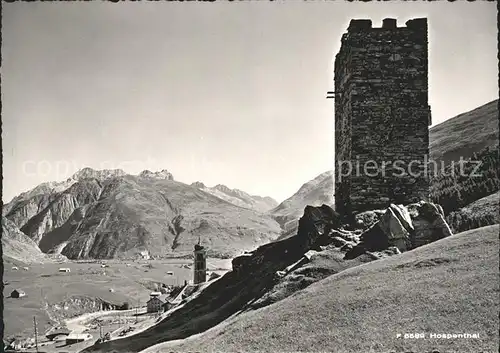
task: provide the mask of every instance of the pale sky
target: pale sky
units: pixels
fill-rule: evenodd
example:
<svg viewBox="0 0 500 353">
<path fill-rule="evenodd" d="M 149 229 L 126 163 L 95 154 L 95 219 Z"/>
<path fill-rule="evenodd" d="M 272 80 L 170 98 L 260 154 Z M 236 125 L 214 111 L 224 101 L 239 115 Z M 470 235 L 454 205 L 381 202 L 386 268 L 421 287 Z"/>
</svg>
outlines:
<svg viewBox="0 0 500 353">
<path fill-rule="evenodd" d="M 219 183 L 254 194 L 274 197 L 278 202 L 292 195 L 304 183 L 334 166 L 334 121 L 333 100 L 325 100 L 326 92 L 333 89 L 333 59 L 339 49 L 341 37 L 352 18 L 369 18 L 377 28 L 385 17 L 396 17 L 400 26 L 410 18 L 429 17 L 429 99 L 435 124 L 498 98 L 496 2 L 451 3 L 447 2 L 391 2 L 354 3 L 334 1 L 240 2 L 161 2 L 105 2 L 3 3 L 2 55 L 3 193 L 4 202 L 42 182 L 64 180 L 82 167 L 103 168 L 121 168 L 134 175 L 147 168 L 152 171 L 168 169 L 178 181 L 189 183 L 200 180 L 210 187 Z"/>
</svg>

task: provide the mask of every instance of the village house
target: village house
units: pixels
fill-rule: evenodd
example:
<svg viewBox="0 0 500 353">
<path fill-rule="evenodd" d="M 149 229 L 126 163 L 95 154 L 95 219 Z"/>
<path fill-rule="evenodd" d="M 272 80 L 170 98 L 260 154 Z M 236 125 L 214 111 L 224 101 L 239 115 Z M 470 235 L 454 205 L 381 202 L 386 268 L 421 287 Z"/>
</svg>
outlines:
<svg viewBox="0 0 500 353">
<path fill-rule="evenodd" d="M 199 288 L 199 286 L 186 283 L 183 286 L 171 292 L 169 297 L 167 297 L 163 305 L 162 303 L 163 311 L 167 311 L 176 306 L 181 304 Z"/>
<path fill-rule="evenodd" d="M 150 258 L 149 251 L 145 250 L 146 251 L 140 251 L 139 253 L 140 257 L 144 260 L 149 260 Z"/>
<path fill-rule="evenodd" d="M 68 329 L 64 327 L 49 331 L 45 336 L 48 340 L 55 341 L 61 340 L 61 338 L 64 338 L 64 341 L 67 337 L 67 336 L 71 334 L 71 331 Z"/>
<path fill-rule="evenodd" d="M 147 303 L 147 313 L 154 313 L 158 312 L 162 310 L 164 304 L 166 303 L 168 295 L 167 294 L 163 294 L 160 292 L 153 292 L 150 294 L 150 298 Z"/>
<path fill-rule="evenodd" d="M 209 276 L 209 281 L 211 281 L 220 277 L 221 277 L 221 275 L 215 272 L 212 272 Z"/>
<path fill-rule="evenodd" d="M 11 292 L 11 297 L 14 298 L 18 298 L 25 297 L 26 295 L 26 294 L 23 290 L 19 289 L 16 289 Z"/>
<path fill-rule="evenodd" d="M 92 339 L 93 336 L 91 334 L 85 333 L 70 333 L 66 338 L 66 344 L 68 345 L 80 342 L 86 341 Z"/>
</svg>

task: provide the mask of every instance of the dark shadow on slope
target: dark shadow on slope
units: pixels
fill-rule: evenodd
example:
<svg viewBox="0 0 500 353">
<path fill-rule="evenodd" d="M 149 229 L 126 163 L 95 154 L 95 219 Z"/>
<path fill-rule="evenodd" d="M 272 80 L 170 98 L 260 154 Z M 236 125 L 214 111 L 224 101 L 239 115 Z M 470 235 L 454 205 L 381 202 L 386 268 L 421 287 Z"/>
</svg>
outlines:
<svg viewBox="0 0 500 353">
<path fill-rule="evenodd" d="M 132 337 L 108 342 L 87 348 L 83 352 L 138 352 L 153 345 L 170 340 L 185 338 L 204 331 L 223 321 L 243 308 L 247 303 L 256 298 L 261 297 L 274 280 L 274 273 L 294 262 L 302 256 L 302 251 L 288 251 L 289 248 L 293 248 L 294 238 L 284 242 L 274 243 L 268 248 L 263 250 L 261 255 L 266 258 L 274 258 L 274 261 L 265 260 L 261 267 L 243 275 L 233 271 L 228 273 L 205 289 L 201 295 L 191 301 L 155 326 Z"/>
<path fill-rule="evenodd" d="M 48 253 L 55 247 L 69 239 L 71 235 L 75 232 L 83 219 L 85 215 L 85 211 L 87 206 L 82 206 L 84 207 L 77 208 L 66 222 L 60 227 L 56 228 L 52 230 L 42 237 L 39 243 L 39 247 L 44 253 Z"/>
<path fill-rule="evenodd" d="M 233 271 L 229 272 L 206 288 L 199 296 L 186 303 L 184 307 L 180 308 L 156 325 L 131 337 L 107 342 L 87 348 L 83 352 L 137 352 L 156 344 L 171 340 L 182 339 L 198 333 L 204 332 L 245 308 L 248 308 L 248 304 L 257 300 L 270 290 L 277 282 L 276 273 L 301 259 L 306 251 L 310 249 L 318 237 L 325 230 L 339 225 L 336 213 L 329 206 L 315 207 L 307 206 L 305 212 L 299 223 L 299 231 L 296 236 L 280 241 L 267 244 L 252 252 L 239 257 L 233 260 Z"/>
</svg>

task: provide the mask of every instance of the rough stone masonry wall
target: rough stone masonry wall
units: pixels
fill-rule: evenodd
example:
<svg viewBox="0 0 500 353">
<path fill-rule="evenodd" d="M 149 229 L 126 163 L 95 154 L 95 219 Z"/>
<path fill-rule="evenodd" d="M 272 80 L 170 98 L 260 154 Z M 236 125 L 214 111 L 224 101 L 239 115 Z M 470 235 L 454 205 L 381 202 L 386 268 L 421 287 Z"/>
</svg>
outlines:
<svg viewBox="0 0 500 353">
<path fill-rule="evenodd" d="M 336 208 L 339 213 L 346 215 L 367 210 L 388 207 L 391 202 L 407 204 L 428 198 L 429 185 L 424 166 L 429 153 L 429 141 L 430 109 L 428 103 L 427 19 L 408 20 L 406 27 L 396 27 L 395 20 L 386 19 L 382 28 L 371 28 L 370 20 L 352 20 L 347 33 L 343 35 L 341 49 L 335 61 L 335 135 L 336 158 L 335 198 Z M 339 161 L 350 161 L 353 171 L 349 176 L 340 176 Z M 377 175 L 368 175 L 363 167 L 368 161 L 377 167 L 367 171 Z M 413 176 L 408 175 L 410 165 Z"/>
</svg>

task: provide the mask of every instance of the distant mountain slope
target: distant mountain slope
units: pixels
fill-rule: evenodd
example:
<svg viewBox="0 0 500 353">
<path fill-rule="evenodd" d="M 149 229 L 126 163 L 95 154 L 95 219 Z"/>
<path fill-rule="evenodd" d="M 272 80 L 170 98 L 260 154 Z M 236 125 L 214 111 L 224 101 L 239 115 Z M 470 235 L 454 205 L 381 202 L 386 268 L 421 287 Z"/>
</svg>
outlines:
<svg viewBox="0 0 500 353">
<path fill-rule="evenodd" d="M 52 261 L 41 251 L 35 242 L 17 228 L 15 224 L 6 218 L 2 216 L 2 250 L 4 258 L 10 258 L 27 264 L 31 263 L 48 262 Z"/>
<path fill-rule="evenodd" d="M 270 197 L 263 197 L 249 194 L 238 189 L 231 189 L 225 185 L 219 184 L 213 187 L 207 187 L 201 182 L 196 182 L 191 184 L 191 186 L 196 187 L 206 192 L 239 206 L 252 209 L 261 212 L 267 212 L 278 205 L 277 201 Z"/>
<path fill-rule="evenodd" d="M 323 204 L 333 205 L 334 201 L 333 194 L 333 171 L 328 171 L 321 174 L 317 177 L 301 186 L 297 192 L 269 212 L 287 232 L 297 227 L 296 221 L 302 216 L 304 209 L 307 205 L 315 206 L 319 206 Z"/>
<path fill-rule="evenodd" d="M 97 201 L 101 192 L 101 182 L 93 178 L 88 179 L 83 179 L 75 183 L 68 189 L 56 194 L 51 194 L 51 202 L 34 216 L 28 219 L 25 217 L 23 222 L 18 216 L 23 214 L 23 207 L 19 208 L 14 208 L 16 220 L 21 225 L 21 230 L 39 244 L 45 234 L 62 226 L 78 208 L 93 202 Z M 12 213 L 6 217 L 12 216 Z"/>
<path fill-rule="evenodd" d="M 240 207 L 197 188 L 173 180 L 173 176 L 166 171 L 154 173 L 145 170 L 138 176 L 125 175 L 123 171 L 97 171 L 87 168 L 73 175 L 64 185 L 71 185 L 62 191 L 51 188 L 39 188 L 14 199 L 7 207 L 5 215 L 46 252 L 60 253 L 74 259 L 85 258 L 109 258 L 135 255 L 140 250 L 148 250 L 153 256 L 180 256 L 190 254 L 199 237 L 209 250 L 209 255 L 224 257 L 233 256 L 276 238 L 280 231 L 279 226 L 271 217 L 250 209 Z"/>
<path fill-rule="evenodd" d="M 466 159 L 471 157 L 475 151 L 476 153 L 489 146 L 493 146 L 498 144 L 499 123 L 498 120 L 498 100 L 495 100 L 468 112 L 459 115 L 431 128 L 430 131 L 430 150 L 431 158 L 436 161 L 443 161 L 446 165 L 453 161 L 457 161 L 462 157 Z"/>
<path fill-rule="evenodd" d="M 251 210 L 238 207 L 188 185 L 170 180 L 145 179 L 128 176 L 108 181 L 103 188 L 100 201 L 89 207 L 75 234 L 68 239 L 68 244 L 61 253 L 71 258 L 78 257 L 91 257 L 95 258 L 112 257 L 142 248 L 148 249 L 152 255 L 163 256 L 176 253 L 191 253 L 194 245 L 200 236 L 203 243 L 213 255 L 224 256 L 234 255 L 276 238 L 279 231 L 279 225 L 268 217 Z"/>
<path fill-rule="evenodd" d="M 141 353 L 173 353 L 197 351 L 204 352 L 282 352 L 291 351 L 356 353 L 361 352 L 453 352 L 498 352 L 498 259 L 498 225 L 481 228 L 449 237 L 409 252 L 350 268 L 319 281 L 283 300 L 258 310 L 241 313 L 231 317 L 212 329 L 185 339 L 163 343 L 146 349 Z M 480 338 L 430 338 L 430 333 L 441 334 L 478 333 Z M 426 333 L 425 339 L 398 338 L 397 334 Z M 122 351 L 135 352 L 140 341 L 130 339 L 130 348 Z M 171 333 L 158 331 L 157 336 L 149 337 L 150 341 L 158 341 L 162 335 L 167 336 Z M 109 346 L 100 350 L 95 346 L 93 351 L 112 352 Z M 114 346 L 119 347 L 119 339 Z"/>
</svg>

